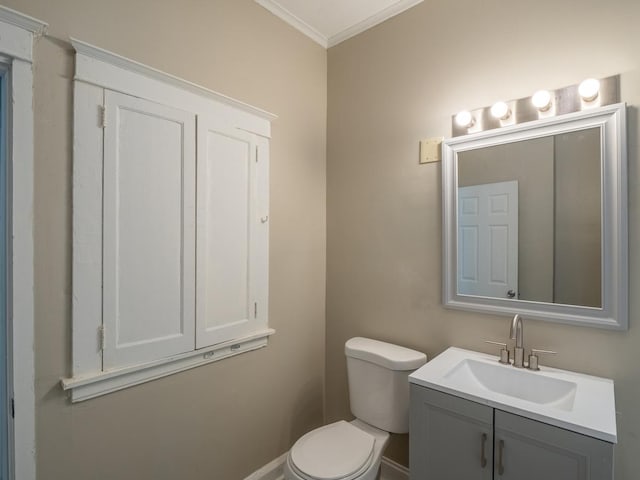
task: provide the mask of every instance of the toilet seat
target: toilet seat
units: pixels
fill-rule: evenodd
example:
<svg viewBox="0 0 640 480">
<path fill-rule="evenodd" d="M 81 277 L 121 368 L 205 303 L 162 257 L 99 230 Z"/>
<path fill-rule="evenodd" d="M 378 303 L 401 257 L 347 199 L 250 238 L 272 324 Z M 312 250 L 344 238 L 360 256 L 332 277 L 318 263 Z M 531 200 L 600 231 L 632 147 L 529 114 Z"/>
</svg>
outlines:
<svg viewBox="0 0 640 480">
<path fill-rule="evenodd" d="M 375 437 L 345 421 L 340 421 L 312 431 L 300 438 L 292 448 L 290 454 L 291 466 L 300 477 L 309 480 L 350 480 L 358 477 L 370 467 L 373 459 Z"/>
</svg>

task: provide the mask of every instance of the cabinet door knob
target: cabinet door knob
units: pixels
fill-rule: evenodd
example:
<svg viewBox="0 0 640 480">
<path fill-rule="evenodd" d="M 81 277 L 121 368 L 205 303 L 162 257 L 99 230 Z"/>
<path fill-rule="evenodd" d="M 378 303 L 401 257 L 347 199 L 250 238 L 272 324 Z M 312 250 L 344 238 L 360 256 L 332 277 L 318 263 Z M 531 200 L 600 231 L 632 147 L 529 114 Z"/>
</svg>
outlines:
<svg viewBox="0 0 640 480">
<path fill-rule="evenodd" d="M 504 441 L 505 440 L 499 440 L 498 447 L 498 473 L 499 475 L 503 475 L 504 471 L 503 461 Z"/>
<path fill-rule="evenodd" d="M 487 438 L 487 434 L 486 433 L 482 433 L 481 438 L 481 445 L 480 464 L 483 469 L 486 466 L 487 462 L 485 454 L 485 446 Z"/>
</svg>

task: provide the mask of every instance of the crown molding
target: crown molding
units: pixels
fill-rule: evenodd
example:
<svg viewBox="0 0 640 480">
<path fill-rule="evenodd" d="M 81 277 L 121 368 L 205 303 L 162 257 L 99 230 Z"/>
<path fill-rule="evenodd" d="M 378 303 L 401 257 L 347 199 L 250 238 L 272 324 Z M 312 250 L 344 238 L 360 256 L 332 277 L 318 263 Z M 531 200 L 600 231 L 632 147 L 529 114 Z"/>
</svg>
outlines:
<svg viewBox="0 0 640 480">
<path fill-rule="evenodd" d="M 303 20 L 293 14 L 273 0 L 254 0 L 260 5 L 281 19 L 301 32 L 326 49 L 328 46 L 328 38 L 324 35 L 315 29 Z"/>
<path fill-rule="evenodd" d="M 74 38 L 70 38 L 71 43 L 77 54 L 79 54 L 119 68 L 145 76 L 213 100 L 252 114 L 269 121 L 275 120 L 277 116 L 271 113 L 227 96 L 178 77 L 100 48 Z M 82 77 L 77 79 L 84 80 Z"/>
<path fill-rule="evenodd" d="M 329 37 L 320 32 L 311 26 L 306 22 L 280 5 L 277 0 L 254 0 L 260 5 L 319 44 L 325 48 L 329 48 L 338 44 L 370 28 L 391 18 L 420 3 L 425 0 L 399 0 L 390 6 L 347 28 Z"/>
<path fill-rule="evenodd" d="M 377 25 L 405 11 L 422 2 L 424 0 L 400 0 L 394 4 L 374 14 L 362 21 L 358 22 L 336 34 L 328 38 L 328 48 L 332 47 Z"/>
<path fill-rule="evenodd" d="M 38 36 L 44 34 L 48 25 L 48 24 L 32 17 L 28 16 L 9 8 L 0 5 L 0 21 L 14 25 L 26 30 Z"/>
</svg>

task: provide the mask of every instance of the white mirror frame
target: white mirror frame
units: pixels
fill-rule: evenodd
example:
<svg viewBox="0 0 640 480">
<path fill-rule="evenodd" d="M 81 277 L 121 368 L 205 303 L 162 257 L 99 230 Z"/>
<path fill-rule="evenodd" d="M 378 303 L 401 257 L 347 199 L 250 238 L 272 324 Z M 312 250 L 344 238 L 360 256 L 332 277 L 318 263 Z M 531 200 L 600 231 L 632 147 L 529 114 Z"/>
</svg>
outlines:
<svg viewBox="0 0 640 480">
<path fill-rule="evenodd" d="M 507 315 L 520 314 L 524 317 L 560 323 L 623 330 L 628 330 L 628 265 L 626 107 L 624 103 L 612 105 L 449 139 L 443 142 L 442 151 L 443 211 L 443 303 L 445 307 L 488 313 Z M 457 156 L 460 152 L 586 129 L 599 127 L 601 132 L 602 264 L 602 308 L 537 302 L 533 301 L 493 298 L 458 294 L 457 283 L 457 187 L 458 181 Z"/>
</svg>

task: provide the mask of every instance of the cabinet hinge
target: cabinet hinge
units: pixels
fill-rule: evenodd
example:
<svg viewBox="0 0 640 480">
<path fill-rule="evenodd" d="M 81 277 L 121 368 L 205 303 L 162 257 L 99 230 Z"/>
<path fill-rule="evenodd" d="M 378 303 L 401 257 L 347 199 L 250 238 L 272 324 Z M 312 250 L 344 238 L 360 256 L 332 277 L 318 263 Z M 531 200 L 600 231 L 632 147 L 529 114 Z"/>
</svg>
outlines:
<svg viewBox="0 0 640 480">
<path fill-rule="evenodd" d="M 99 107 L 100 111 L 100 124 L 102 128 L 105 128 L 107 126 L 106 113 L 106 108 L 105 106 L 101 106 Z"/>
<path fill-rule="evenodd" d="M 258 308 L 257 302 L 254 302 L 254 318 L 257 318 Z"/>
<path fill-rule="evenodd" d="M 259 149 L 257 145 L 255 147 L 255 161 L 257 164 L 258 160 L 258 157 Z"/>
<path fill-rule="evenodd" d="M 11 418 L 15 418 L 15 401 L 13 397 L 11 399 Z"/>
<path fill-rule="evenodd" d="M 102 325 L 98 327 L 99 343 L 99 347 L 101 351 L 104 351 L 105 347 L 105 327 L 106 326 Z"/>
</svg>

